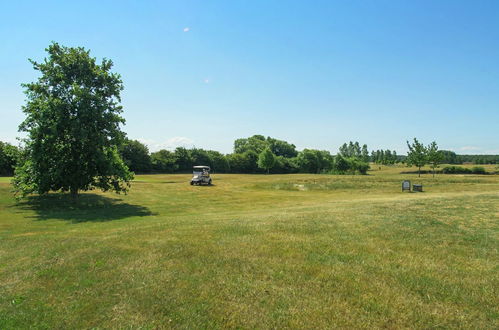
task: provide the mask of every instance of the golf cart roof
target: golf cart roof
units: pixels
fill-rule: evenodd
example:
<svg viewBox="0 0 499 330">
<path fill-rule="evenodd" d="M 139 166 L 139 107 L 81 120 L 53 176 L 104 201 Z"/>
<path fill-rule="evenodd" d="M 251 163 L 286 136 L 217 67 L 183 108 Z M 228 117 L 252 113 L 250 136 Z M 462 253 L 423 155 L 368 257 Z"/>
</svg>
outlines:
<svg viewBox="0 0 499 330">
<path fill-rule="evenodd" d="M 193 166 L 194 169 L 208 169 L 209 171 L 210 167 L 208 166 L 203 166 L 199 165 L 201 166 Z"/>
</svg>

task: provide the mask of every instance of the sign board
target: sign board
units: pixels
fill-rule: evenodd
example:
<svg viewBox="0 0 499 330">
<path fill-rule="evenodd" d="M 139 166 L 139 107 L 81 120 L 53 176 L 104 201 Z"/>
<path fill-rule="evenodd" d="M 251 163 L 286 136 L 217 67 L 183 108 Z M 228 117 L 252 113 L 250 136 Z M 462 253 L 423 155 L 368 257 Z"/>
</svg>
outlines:
<svg viewBox="0 0 499 330">
<path fill-rule="evenodd" d="M 406 191 L 411 191 L 411 182 L 408 180 L 404 180 L 402 183 L 402 191 L 408 190 Z"/>
<path fill-rule="evenodd" d="M 423 192 L 423 188 L 422 184 L 414 184 L 413 187 L 413 191 Z"/>
</svg>

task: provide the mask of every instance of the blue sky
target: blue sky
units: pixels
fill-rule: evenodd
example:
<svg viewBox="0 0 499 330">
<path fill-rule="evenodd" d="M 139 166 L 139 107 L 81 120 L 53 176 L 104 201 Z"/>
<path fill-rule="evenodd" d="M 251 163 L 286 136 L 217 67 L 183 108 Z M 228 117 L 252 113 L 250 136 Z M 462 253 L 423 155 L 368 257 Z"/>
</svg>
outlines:
<svg viewBox="0 0 499 330">
<path fill-rule="evenodd" d="M 299 148 L 318 148 L 335 152 L 343 142 L 351 140 L 367 143 L 370 149 L 389 148 L 405 154 L 405 140 L 417 137 L 427 144 L 436 139 L 441 148 L 463 153 L 499 153 L 499 1 L 373 1 L 234 1 L 3 1 L 0 6 L 0 140 L 15 142 L 18 124 L 24 119 L 20 109 L 25 100 L 20 84 L 34 80 L 37 76 L 27 59 L 41 60 L 45 55 L 44 50 L 52 40 L 68 46 L 83 46 L 91 50 L 92 56 L 112 58 L 124 82 L 123 102 L 127 124 L 124 128 L 130 138 L 143 140 L 154 150 L 184 145 L 231 152 L 234 139 L 260 133 L 293 142 Z"/>
</svg>

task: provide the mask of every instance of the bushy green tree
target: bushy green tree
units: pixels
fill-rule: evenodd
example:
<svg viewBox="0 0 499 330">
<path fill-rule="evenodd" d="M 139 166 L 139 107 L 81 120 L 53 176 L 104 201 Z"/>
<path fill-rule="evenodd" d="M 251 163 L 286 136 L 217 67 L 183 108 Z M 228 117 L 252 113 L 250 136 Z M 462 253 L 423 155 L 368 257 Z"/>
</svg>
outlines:
<svg viewBox="0 0 499 330">
<path fill-rule="evenodd" d="M 460 163 L 458 156 L 455 152 L 447 150 L 440 150 L 440 153 L 441 151 L 443 157 L 442 162 L 442 163 L 449 164 L 456 164 Z"/>
<path fill-rule="evenodd" d="M 254 173 L 258 170 L 257 161 L 259 156 L 255 152 L 250 150 L 243 153 L 235 153 L 228 155 L 229 166 L 232 173 Z"/>
<path fill-rule="evenodd" d="M 271 171 L 271 172 L 278 173 L 295 173 L 299 172 L 300 169 L 298 159 L 299 158 L 295 157 L 289 158 L 281 156 L 276 156 L 276 162 L 274 166 Z"/>
<path fill-rule="evenodd" d="M 268 147 L 262 151 L 259 155 L 257 165 L 258 163 L 258 167 L 266 171 L 268 175 L 270 170 L 274 165 L 276 161 L 275 156 L 272 152 L 270 148 L 271 147 Z"/>
<path fill-rule="evenodd" d="M 298 151 L 296 150 L 296 146 L 285 141 L 276 139 L 269 137 L 267 137 L 267 142 L 270 149 L 274 155 L 278 156 L 282 156 L 288 158 L 296 157 L 298 155 Z"/>
<path fill-rule="evenodd" d="M 406 162 L 408 166 L 414 166 L 418 167 L 418 177 L 420 177 L 421 172 L 421 168 L 428 163 L 427 148 L 414 137 L 412 145 L 407 140 L 407 145 L 409 150 L 407 155 Z"/>
<path fill-rule="evenodd" d="M 333 172 L 337 174 L 342 174 L 346 173 L 349 169 L 349 164 L 347 160 L 342 154 L 339 154 L 334 157 Z"/>
<path fill-rule="evenodd" d="M 17 161 L 19 151 L 18 148 L 8 143 L 0 142 L 0 175 L 13 175 L 15 166 Z"/>
<path fill-rule="evenodd" d="M 228 173 L 230 170 L 230 166 L 227 157 L 223 154 L 217 151 L 209 150 L 207 151 L 210 161 L 210 166 L 214 172 L 224 173 Z"/>
<path fill-rule="evenodd" d="M 234 153 L 239 153 L 241 154 L 248 151 L 252 151 L 258 154 L 262 152 L 268 145 L 268 143 L 264 136 L 260 135 L 253 135 L 252 137 L 246 138 L 236 139 L 234 143 Z"/>
<path fill-rule="evenodd" d="M 24 84 L 27 103 L 23 108 L 26 118 L 19 127 L 20 131 L 27 133 L 24 149 L 13 181 L 16 192 L 21 195 L 32 193 L 44 194 L 50 191 L 69 191 L 74 198 L 79 192 L 96 188 L 124 193 L 129 187 L 129 183 L 133 176 L 119 155 L 118 149 L 123 143 L 125 135 L 119 127 L 126 122 L 120 115 L 122 111 L 120 94 L 123 89 L 123 84 L 119 75 L 111 71 L 113 64 L 111 60 L 104 59 L 99 65 L 85 48 L 68 48 L 53 42 L 47 49 L 48 57 L 42 62 L 29 61 L 41 75 L 35 82 Z"/>
<path fill-rule="evenodd" d="M 157 172 L 172 173 L 178 170 L 177 159 L 175 153 L 164 149 L 158 151 L 151 154 L 151 161 L 153 170 Z"/>
<path fill-rule="evenodd" d="M 211 158 L 209 154 L 206 150 L 199 148 L 193 148 L 189 150 L 192 158 L 192 164 L 193 166 L 200 165 L 206 165 L 212 167 L 212 163 Z"/>
<path fill-rule="evenodd" d="M 174 154 L 175 152 L 176 163 L 178 167 L 178 170 L 182 172 L 190 172 L 195 164 L 190 150 L 183 147 L 176 147 Z"/>
<path fill-rule="evenodd" d="M 142 173 L 149 172 L 151 169 L 151 160 L 148 147 L 144 144 L 139 141 L 135 140 L 129 140 L 127 139 L 123 146 L 120 149 L 120 153 L 122 158 L 129 169 L 135 172 Z"/>
<path fill-rule="evenodd" d="M 305 149 L 299 153 L 298 158 L 298 163 L 300 167 L 300 172 L 311 173 L 317 173 L 326 172 L 330 170 L 332 165 L 333 159 L 332 155 L 327 151 L 318 150 L 312 149 Z"/>
</svg>

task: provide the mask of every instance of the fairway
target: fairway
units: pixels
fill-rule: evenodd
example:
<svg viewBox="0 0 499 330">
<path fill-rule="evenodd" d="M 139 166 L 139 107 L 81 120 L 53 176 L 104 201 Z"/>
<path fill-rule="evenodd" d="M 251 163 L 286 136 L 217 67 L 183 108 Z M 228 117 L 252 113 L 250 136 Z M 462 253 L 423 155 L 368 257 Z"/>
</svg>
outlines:
<svg viewBox="0 0 499 330">
<path fill-rule="evenodd" d="M 75 206 L 66 195 L 52 194 L 16 202 L 11 193 L 10 178 L 0 178 L 0 329 L 21 328 L 223 328 L 372 328 L 498 328 L 499 307 L 499 175 L 432 175 L 400 174 L 414 169 L 387 166 L 370 171 L 368 176 L 295 174 L 283 175 L 257 175 L 213 174 L 213 186 L 190 186 L 190 174 L 160 175 L 137 175 L 128 195 L 95 192 L 83 193 Z M 401 183 L 404 178 L 423 185 L 424 193 L 401 193 Z"/>
</svg>

